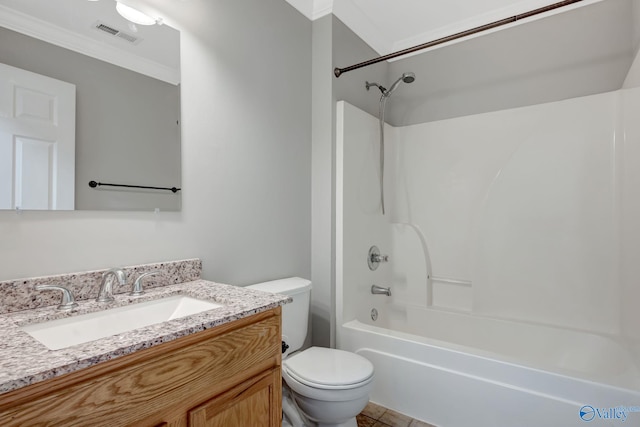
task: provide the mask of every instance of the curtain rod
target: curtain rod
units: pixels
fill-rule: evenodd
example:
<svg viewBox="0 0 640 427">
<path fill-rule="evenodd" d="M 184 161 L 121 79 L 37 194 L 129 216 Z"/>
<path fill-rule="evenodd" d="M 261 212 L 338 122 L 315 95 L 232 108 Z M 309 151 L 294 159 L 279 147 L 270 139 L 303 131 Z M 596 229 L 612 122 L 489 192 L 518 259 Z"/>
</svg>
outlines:
<svg viewBox="0 0 640 427">
<path fill-rule="evenodd" d="M 524 19 L 583 1 L 584 0 L 566 0 L 527 12 L 480 26 L 448 36 L 386 55 L 343 68 L 334 68 L 334 75 L 338 78 L 344 73 L 371 65 L 411 53 L 412 53 L 455 40 L 479 33 L 515 22 Z"/>
</svg>

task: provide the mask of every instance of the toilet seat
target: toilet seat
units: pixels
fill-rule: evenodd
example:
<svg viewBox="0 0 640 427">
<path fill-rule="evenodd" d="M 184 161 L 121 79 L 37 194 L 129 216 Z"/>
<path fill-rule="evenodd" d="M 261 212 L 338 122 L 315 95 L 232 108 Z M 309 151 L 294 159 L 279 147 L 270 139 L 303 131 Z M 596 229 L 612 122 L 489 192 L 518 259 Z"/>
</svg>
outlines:
<svg viewBox="0 0 640 427">
<path fill-rule="evenodd" d="M 296 354 L 283 361 L 283 371 L 286 371 L 287 375 L 304 385 L 315 388 L 327 390 L 341 390 L 357 388 L 362 386 L 371 381 L 373 377 L 373 365 L 365 358 L 356 354 L 340 350 L 320 347 L 312 347 L 304 351 Z"/>
<path fill-rule="evenodd" d="M 318 401 L 331 402 L 344 402 L 356 400 L 364 398 L 368 400 L 368 396 L 373 386 L 373 377 L 366 381 L 357 385 L 356 387 L 337 389 L 323 388 L 319 388 L 307 385 L 300 382 L 296 379 L 288 374 L 287 370 L 283 369 L 282 374 L 285 383 L 294 393 L 295 400 L 301 395 L 305 398 L 314 399 Z"/>
</svg>

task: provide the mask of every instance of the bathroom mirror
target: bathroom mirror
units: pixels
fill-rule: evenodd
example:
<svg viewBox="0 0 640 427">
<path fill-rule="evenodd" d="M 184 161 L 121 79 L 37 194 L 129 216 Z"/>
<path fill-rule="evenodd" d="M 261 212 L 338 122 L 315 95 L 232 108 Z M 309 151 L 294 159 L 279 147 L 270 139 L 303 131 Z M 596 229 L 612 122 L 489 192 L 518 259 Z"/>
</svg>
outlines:
<svg viewBox="0 0 640 427">
<path fill-rule="evenodd" d="M 161 22 L 150 25 L 135 24 L 119 15 L 115 0 L 0 0 L 0 97 L 10 97 L 9 101 L 0 98 L 0 209 L 77 210 L 179 210 L 181 206 L 180 105 L 179 32 Z M 41 136 L 31 130 L 41 131 L 44 127 L 60 128 L 64 118 L 75 142 L 71 149 L 58 147 L 56 136 Z M 30 81 L 58 82 L 71 90 L 71 107 L 64 107 L 63 98 L 36 83 L 31 87 L 23 86 L 22 81 Z M 25 130 L 24 122 L 16 126 L 6 120 L 23 117 L 30 128 Z M 91 180 L 101 184 L 122 184 L 126 187 L 101 185 L 90 187 Z M 32 187 L 38 189 L 35 196 L 27 190 Z M 175 191 L 136 186 L 167 188 Z M 72 153 L 63 160 L 65 150 Z"/>
</svg>

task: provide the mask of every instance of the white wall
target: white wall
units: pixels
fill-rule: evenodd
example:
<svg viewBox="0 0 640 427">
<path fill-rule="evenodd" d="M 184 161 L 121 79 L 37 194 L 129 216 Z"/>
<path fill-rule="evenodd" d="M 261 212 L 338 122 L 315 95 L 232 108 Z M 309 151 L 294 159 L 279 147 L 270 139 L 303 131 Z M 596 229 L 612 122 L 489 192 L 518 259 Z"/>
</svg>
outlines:
<svg viewBox="0 0 640 427">
<path fill-rule="evenodd" d="M 377 119 L 347 104 L 344 128 L 344 166 L 337 171 L 344 174 L 344 320 L 367 315 L 371 307 L 382 302 L 371 298 L 367 287 L 376 280 L 388 280 L 395 294 L 383 303 L 391 308 L 389 316 L 401 315 L 401 304 L 427 305 L 426 271 L 435 276 L 472 282 L 469 287 L 433 282 L 433 304 L 440 307 L 499 317 L 614 334 L 640 336 L 636 329 L 639 321 L 635 303 L 640 297 L 638 278 L 640 198 L 640 131 L 634 119 L 640 109 L 640 89 L 619 91 L 551 103 L 387 130 L 387 192 L 390 202 L 389 213 L 385 219 L 376 211 Z M 369 245 L 377 241 L 389 246 L 391 265 L 381 267 L 387 276 L 372 276 L 363 260 Z M 423 234 L 428 249 L 425 257 L 419 235 Z M 370 225 L 377 218 L 385 224 Z M 370 199 L 367 210 L 361 201 Z"/>
<path fill-rule="evenodd" d="M 338 296 L 337 319 L 340 323 L 355 319 L 367 321 L 373 308 L 380 313 L 375 325 L 393 328 L 395 320 L 406 324 L 407 304 L 427 307 L 427 281 L 428 261 L 421 230 L 413 224 L 399 222 L 394 210 L 396 191 L 394 182 L 391 150 L 387 150 L 385 180 L 386 216 L 381 214 L 379 153 L 379 119 L 346 102 L 339 102 L 337 109 L 336 174 L 336 245 L 337 249 L 336 284 Z M 368 251 L 375 244 L 383 255 L 390 255 L 390 262 L 380 263 L 376 270 L 370 270 L 367 261 Z M 383 287 L 391 287 L 391 296 L 371 294 L 370 288 L 373 284 Z M 388 145 L 396 138 L 396 129 L 385 124 L 385 140 Z"/>
<path fill-rule="evenodd" d="M 203 258 L 204 278 L 241 285 L 263 280 L 294 275 L 310 278 L 311 48 L 311 23 L 288 4 L 279 0 L 195 0 L 188 2 L 169 2 L 149 0 L 163 10 L 169 24 L 181 30 L 182 106 L 183 211 L 175 213 L 127 212 L 0 212 L 0 280 L 191 257 Z"/>
<path fill-rule="evenodd" d="M 622 204 L 621 209 L 621 279 L 623 292 L 622 297 L 622 326 L 624 334 L 640 342 L 640 311 L 638 307 L 640 300 L 640 285 L 638 279 L 640 275 L 640 226 L 640 122 L 637 115 L 640 110 L 640 88 L 622 91 L 624 138 L 622 142 L 621 183 Z"/>
<path fill-rule="evenodd" d="M 619 93 L 615 92 L 506 112 L 491 117 L 493 123 L 505 123 L 510 154 L 500 165 L 477 215 L 477 237 L 473 247 L 473 311 L 481 313 L 608 333 L 619 333 L 620 293 L 617 226 L 618 218 L 616 147 Z M 491 147 L 479 160 L 495 155 Z"/>
<path fill-rule="evenodd" d="M 377 304 L 385 302 L 386 298 L 370 294 L 370 285 L 387 286 L 390 278 L 388 267 L 384 265 L 374 271 L 368 270 L 367 255 L 370 247 L 375 245 L 384 253 L 390 252 L 390 242 L 387 219 L 381 215 L 378 137 L 378 119 L 348 103 L 340 101 L 337 110 L 336 173 L 337 195 L 336 207 L 337 261 L 336 287 L 339 296 L 338 307 L 338 322 L 367 318 L 369 310 Z"/>
</svg>

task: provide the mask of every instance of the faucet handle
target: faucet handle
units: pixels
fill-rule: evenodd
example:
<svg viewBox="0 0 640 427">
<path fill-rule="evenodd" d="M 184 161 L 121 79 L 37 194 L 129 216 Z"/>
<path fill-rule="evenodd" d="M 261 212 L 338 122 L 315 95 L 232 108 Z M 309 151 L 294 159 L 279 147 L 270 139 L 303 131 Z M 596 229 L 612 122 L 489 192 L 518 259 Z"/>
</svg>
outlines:
<svg viewBox="0 0 640 427">
<path fill-rule="evenodd" d="M 132 291 L 129 294 L 129 296 L 139 296 L 143 294 L 144 294 L 143 283 L 143 279 L 150 276 L 157 275 L 161 274 L 161 271 L 155 270 L 156 271 L 152 271 L 145 273 L 141 274 L 135 281 L 133 285 Z"/>
<path fill-rule="evenodd" d="M 57 290 L 62 291 L 62 298 L 60 303 L 57 308 L 59 310 L 63 310 L 68 311 L 78 306 L 72 293 L 69 289 L 63 286 L 53 285 L 36 285 L 35 289 L 39 291 L 44 290 Z"/>
<path fill-rule="evenodd" d="M 369 269 L 373 271 L 377 269 L 380 263 L 387 262 L 389 261 L 389 255 L 382 255 L 378 247 L 374 245 L 369 250 L 367 260 L 368 265 Z"/>
</svg>

